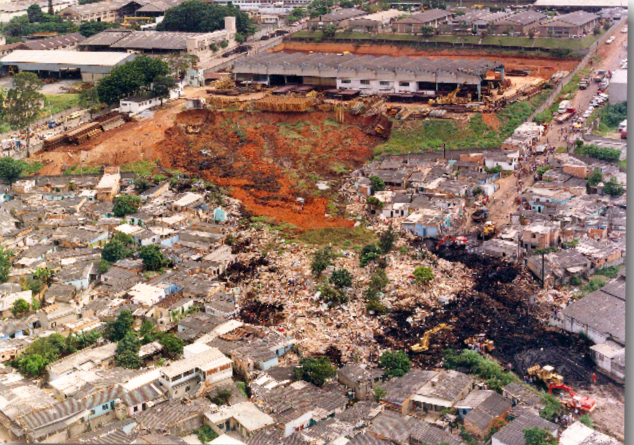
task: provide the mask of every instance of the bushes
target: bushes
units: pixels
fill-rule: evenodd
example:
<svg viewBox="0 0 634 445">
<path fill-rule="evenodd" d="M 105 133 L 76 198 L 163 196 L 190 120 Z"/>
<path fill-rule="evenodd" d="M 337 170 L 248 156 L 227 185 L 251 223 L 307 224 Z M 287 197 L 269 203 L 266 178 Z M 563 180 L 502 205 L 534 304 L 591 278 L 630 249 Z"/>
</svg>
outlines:
<svg viewBox="0 0 634 445">
<path fill-rule="evenodd" d="M 620 150 L 614 148 L 606 147 L 600 147 L 593 144 L 586 144 L 576 149 L 574 153 L 581 155 L 589 156 L 597 159 L 612 162 L 616 162 L 620 160 L 621 154 Z"/>
<path fill-rule="evenodd" d="M 490 388 L 499 392 L 503 387 L 512 382 L 519 381 L 513 373 L 506 371 L 497 363 L 484 357 L 475 351 L 466 349 L 460 352 L 450 349 L 443 351 L 445 358 L 445 367 L 449 369 L 460 367 L 467 368 L 471 374 L 475 374 L 486 381 Z"/>
<path fill-rule="evenodd" d="M 597 275 L 601 275 L 605 276 L 609 278 L 615 278 L 618 276 L 619 268 L 615 266 L 609 266 L 611 267 L 607 267 L 597 270 L 595 274 Z"/>
<path fill-rule="evenodd" d="M 390 351 L 386 351 L 381 356 L 379 361 L 382 367 L 385 368 L 385 375 L 388 377 L 396 376 L 397 377 L 402 376 L 410 370 L 411 366 L 411 361 L 405 352 L 401 351 L 392 352 Z"/>
<path fill-rule="evenodd" d="M 300 366 L 294 369 L 295 377 L 312 383 L 318 386 L 322 386 L 327 379 L 334 377 L 336 371 L 329 361 L 326 357 L 321 357 L 317 358 L 313 357 L 305 357 L 300 360 Z"/>
</svg>

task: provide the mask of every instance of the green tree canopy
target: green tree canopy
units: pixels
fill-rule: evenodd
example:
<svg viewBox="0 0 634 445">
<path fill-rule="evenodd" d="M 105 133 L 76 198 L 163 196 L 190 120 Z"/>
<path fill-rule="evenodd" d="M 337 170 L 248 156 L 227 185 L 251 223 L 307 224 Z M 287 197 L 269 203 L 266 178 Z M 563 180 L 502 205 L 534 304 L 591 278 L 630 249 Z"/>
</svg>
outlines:
<svg viewBox="0 0 634 445">
<path fill-rule="evenodd" d="M 363 247 L 360 256 L 360 267 L 364 267 L 372 262 L 378 261 L 382 253 L 381 249 L 374 244 L 368 244 Z"/>
<path fill-rule="evenodd" d="M 173 77 L 163 75 L 159 75 L 153 80 L 152 89 L 153 93 L 162 100 L 169 97 L 170 90 L 175 87 L 176 83 Z"/>
<path fill-rule="evenodd" d="M 526 445 L 557 445 L 558 442 L 556 438 L 548 431 L 539 427 L 529 428 L 523 430 Z"/>
<path fill-rule="evenodd" d="M 129 350 L 127 350 L 115 356 L 115 361 L 116 365 L 123 368 L 132 369 L 137 369 L 141 367 L 141 360 L 138 354 Z"/>
<path fill-rule="evenodd" d="M 305 357 L 300 360 L 300 366 L 295 368 L 295 377 L 312 383 L 318 386 L 322 386 L 327 379 L 334 377 L 336 371 L 330 362 L 326 357 L 321 357 L 317 358 L 313 357 Z"/>
<path fill-rule="evenodd" d="M 21 176 L 25 169 L 24 163 L 9 156 L 5 156 L 0 159 L 0 179 L 7 181 L 11 184 Z"/>
<path fill-rule="evenodd" d="M 113 212 L 116 217 L 123 217 L 135 213 L 141 205 L 141 200 L 138 196 L 128 195 L 119 195 L 114 198 Z"/>
<path fill-rule="evenodd" d="M 127 249 L 125 245 L 120 242 L 116 240 L 112 240 L 105 245 L 102 251 L 101 256 L 102 259 L 111 263 L 113 263 L 125 258 L 133 251 L 129 249 Z"/>
<path fill-rule="evenodd" d="M 420 266 L 414 270 L 413 275 L 415 277 L 416 281 L 422 284 L 425 284 L 434 279 L 435 276 L 431 268 L 422 266 Z"/>
<path fill-rule="evenodd" d="M 146 246 L 142 246 L 139 250 L 139 255 L 143 261 L 146 269 L 150 271 L 157 271 L 169 264 L 169 261 L 162 252 L 160 246 L 156 245 L 148 245 Z"/>
<path fill-rule="evenodd" d="M 597 185 L 603 181 L 603 176 L 601 171 L 599 168 L 595 168 L 593 172 L 588 176 L 587 181 L 587 185 L 591 187 L 597 186 Z"/>
<path fill-rule="evenodd" d="M 347 269 L 343 268 L 342 269 L 334 270 L 330 278 L 330 280 L 334 286 L 340 289 L 353 286 L 352 285 L 353 276 Z"/>
<path fill-rule="evenodd" d="M 100 101 L 98 91 L 96 87 L 84 89 L 80 92 L 79 101 L 80 106 L 86 109 L 90 110 L 91 115 L 95 111 L 101 106 L 102 102 Z M 98 23 L 104 23 L 103 21 Z"/>
<path fill-rule="evenodd" d="M 379 235 L 378 246 L 383 253 L 385 254 L 389 253 L 392 249 L 397 238 L 396 232 L 395 232 L 391 223 L 390 223 L 387 230 L 383 232 Z"/>
<path fill-rule="evenodd" d="M 169 74 L 169 67 L 167 63 L 159 59 L 141 55 L 130 61 L 116 67 L 111 71 L 109 75 L 100 80 L 96 88 L 100 102 L 111 104 L 117 103 L 121 99 L 149 90 L 152 81 L 158 76 Z"/>
<path fill-rule="evenodd" d="M 604 192 L 609 195 L 616 196 L 620 196 L 624 194 L 625 190 L 623 186 L 619 183 L 618 182 L 615 177 L 612 177 L 609 181 L 605 183 L 604 188 Z"/>
<path fill-rule="evenodd" d="M 224 18 L 228 16 L 232 16 L 236 17 L 236 24 L 237 32 L 246 35 L 252 35 L 255 31 L 255 26 L 247 13 L 243 12 L 237 7 L 231 5 L 225 6 L 212 3 L 207 3 L 197 0 L 188 0 L 180 4 L 167 10 L 165 14 L 164 19 L 156 28 L 160 31 L 197 32 L 206 33 L 224 29 Z"/>
<path fill-rule="evenodd" d="M 184 341 L 172 333 L 168 333 L 161 336 L 159 341 L 160 343 L 168 354 L 173 357 L 183 354 Z"/>
<path fill-rule="evenodd" d="M 314 255 L 311 264 L 311 269 L 314 275 L 320 276 L 323 271 L 330 265 L 335 256 L 331 248 L 328 246 L 321 249 L 317 250 Z"/>
<path fill-rule="evenodd" d="M 18 298 L 13 304 L 11 311 L 15 316 L 21 315 L 26 313 L 30 311 L 30 306 L 28 302 L 24 299 L 22 298 Z"/>
<path fill-rule="evenodd" d="M 38 4 L 31 4 L 27 9 L 27 15 L 29 22 L 33 23 L 34 22 L 39 22 L 43 21 L 45 17 L 43 12 Z"/>
<path fill-rule="evenodd" d="M 7 250 L 0 245 L 0 283 L 4 283 L 8 280 L 12 264 L 11 259 L 13 255 L 12 251 Z"/>
<path fill-rule="evenodd" d="M 386 186 L 384 182 L 382 181 L 380 177 L 376 176 L 372 176 L 368 179 L 371 181 L 372 192 L 376 192 L 385 190 Z"/>
<path fill-rule="evenodd" d="M 13 87 L 7 91 L 4 107 L 4 119 L 15 129 L 27 129 L 27 151 L 30 144 L 30 136 L 29 128 L 38 118 L 41 114 L 41 109 L 43 105 L 44 97 L 39 91 L 43 84 L 35 73 L 27 72 L 22 72 L 17 74 L 13 78 Z"/>
<path fill-rule="evenodd" d="M 117 342 L 117 349 L 115 357 L 115 362 L 118 366 L 130 369 L 136 369 L 140 367 L 141 361 L 138 354 L 140 347 L 140 341 L 135 333 L 129 330 L 126 335 Z"/>
<path fill-rule="evenodd" d="M 405 352 L 401 351 L 392 352 L 390 351 L 385 351 L 381 356 L 379 361 L 381 365 L 385 370 L 385 375 L 389 377 L 394 376 L 401 376 L 407 373 L 411 367 L 411 361 Z"/>
<path fill-rule="evenodd" d="M 104 331 L 104 337 L 113 342 L 117 342 L 125 337 L 128 333 L 132 332 L 133 319 L 132 312 L 125 310 L 120 312 L 116 319 L 107 321 Z"/>
<path fill-rule="evenodd" d="M 84 37 L 89 37 L 104 31 L 110 28 L 114 28 L 120 26 L 120 24 L 114 22 L 92 21 L 82 23 L 79 27 L 80 34 Z"/>
</svg>

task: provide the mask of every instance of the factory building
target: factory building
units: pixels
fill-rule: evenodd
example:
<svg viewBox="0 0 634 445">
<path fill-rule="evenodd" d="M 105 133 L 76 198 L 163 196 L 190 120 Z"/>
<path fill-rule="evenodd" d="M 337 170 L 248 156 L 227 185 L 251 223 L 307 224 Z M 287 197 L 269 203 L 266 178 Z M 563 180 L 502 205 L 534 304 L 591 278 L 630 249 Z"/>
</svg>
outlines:
<svg viewBox="0 0 634 445">
<path fill-rule="evenodd" d="M 108 74 L 114 67 L 134 59 L 137 55 L 124 52 L 82 52 L 62 50 L 55 51 L 43 50 L 17 50 L 0 59 L 0 76 L 6 75 L 10 72 L 18 72 L 27 71 L 49 76 L 70 77 L 80 78 L 85 82 L 97 81 Z"/>
<path fill-rule="evenodd" d="M 461 59 L 457 60 L 379 56 L 341 55 L 317 53 L 309 54 L 277 52 L 279 53 L 262 53 L 235 61 L 234 74 L 237 81 L 260 83 L 272 86 L 290 84 L 299 84 L 358 91 L 363 94 L 414 93 L 433 95 L 454 90 L 457 86 L 474 91 L 474 96 L 481 100 L 481 88 L 485 81 L 487 74 L 494 71 L 499 73 L 504 81 L 504 67 L 502 63 L 486 60 L 471 61 Z"/>
</svg>

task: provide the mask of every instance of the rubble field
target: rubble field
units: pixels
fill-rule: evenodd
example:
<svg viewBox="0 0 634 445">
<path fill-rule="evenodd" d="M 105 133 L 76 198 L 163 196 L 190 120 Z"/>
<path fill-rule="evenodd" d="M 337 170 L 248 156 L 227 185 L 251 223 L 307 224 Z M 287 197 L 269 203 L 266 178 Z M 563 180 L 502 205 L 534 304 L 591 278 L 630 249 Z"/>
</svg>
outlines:
<svg viewBox="0 0 634 445">
<path fill-rule="evenodd" d="M 325 43 L 285 42 L 276 47 L 271 51 L 300 52 L 312 52 L 342 53 L 346 51 L 353 54 L 386 55 L 396 57 L 419 57 L 457 59 L 479 60 L 481 59 L 498 60 L 504 63 L 506 70 L 517 69 L 532 69 L 531 76 L 548 79 L 558 71 L 571 71 L 578 65 L 578 60 L 570 58 L 564 59 L 552 57 L 538 57 L 530 55 L 524 56 L 473 50 L 458 50 L 454 49 L 433 51 L 417 49 L 405 46 L 401 47 L 392 45 L 360 45 L 337 43 Z"/>
<path fill-rule="evenodd" d="M 165 138 L 157 144 L 162 167 L 178 169 L 203 178 L 229 190 L 232 197 L 241 200 L 246 214 L 265 216 L 306 229 L 330 227 L 352 227 L 354 222 L 345 218 L 326 216 L 330 193 L 319 189 L 315 184 L 320 181 L 337 181 L 342 173 L 358 168 L 372 157 L 373 148 L 382 141 L 379 137 L 369 135 L 362 131 L 362 118 L 346 113 L 344 125 L 334 120 L 334 113 L 324 112 L 290 113 L 190 110 L 177 115 L 173 126 L 165 131 Z"/>
</svg>

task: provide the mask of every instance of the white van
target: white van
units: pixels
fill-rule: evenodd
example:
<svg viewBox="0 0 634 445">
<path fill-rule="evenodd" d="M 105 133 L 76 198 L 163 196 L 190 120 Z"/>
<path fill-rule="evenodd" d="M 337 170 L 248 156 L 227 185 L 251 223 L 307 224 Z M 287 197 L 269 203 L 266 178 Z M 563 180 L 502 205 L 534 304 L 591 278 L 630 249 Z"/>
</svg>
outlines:
<svg viewBox="0 0 634 445">
<path fill-rule="evenodd" d="M 565 100 L 561 102 L 558 109 L 558 113 L 561 114 L 565 112 L 571 105 L 571 101 L 569 100 Z"/>
<path fill-rule="evenodd" d="M 627 130 L 627 119 L 625 120 L 619 124 L 619 131 L 622 131 Z"/>
</svg>

